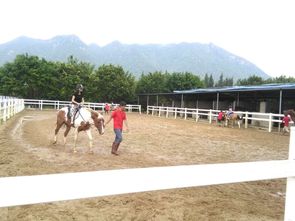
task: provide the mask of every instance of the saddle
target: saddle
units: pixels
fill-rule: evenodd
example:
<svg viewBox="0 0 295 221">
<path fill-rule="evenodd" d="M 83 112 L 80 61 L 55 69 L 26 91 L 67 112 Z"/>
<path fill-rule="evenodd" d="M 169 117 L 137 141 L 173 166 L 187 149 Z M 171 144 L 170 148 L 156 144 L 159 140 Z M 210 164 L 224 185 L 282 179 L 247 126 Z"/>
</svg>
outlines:
<svg viewBox="0 0 295 221">
<path fill-rule="evenodd" d="M 68 107 L 67 119 L 71 119 L 72 113 L 72 109 L 70 105 Z"/>
<path fill-rule="evenodd" d="M 79 105 L 79 106 L 75 108 L 71 108 L 71 119 L 70 117 L 71 121 L 71 124 L 74 128 L 74 124 L 76 117 L 77 113 L 79 112 L 82 106 Z"/>
<path fill-rule="evenodd" d="M 228 118 L 232 118 L 232 117 L 234 114 L 234 112 L 229 112 L 227 115 Z"/>
</svg>

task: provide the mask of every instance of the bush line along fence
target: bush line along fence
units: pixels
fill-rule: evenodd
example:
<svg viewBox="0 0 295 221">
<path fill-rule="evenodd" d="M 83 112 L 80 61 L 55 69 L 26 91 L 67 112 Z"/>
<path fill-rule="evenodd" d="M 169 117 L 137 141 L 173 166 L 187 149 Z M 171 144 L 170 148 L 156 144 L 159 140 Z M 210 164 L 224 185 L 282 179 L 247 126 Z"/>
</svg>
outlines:
<svg viewBox="0 0 295 221">
<path fill-rule="evenodd" d="M 149 114 L 161 117 L 161 116 L 165 116 L 166 118 L 171 117 L 175 118 L 180 117 L 185 119 L 192 118 L 196 120 L 196 123 L 201 118 L 206 118 L 210 124 L 216 120 L 219 110 L 205 109 L 182 108 L 174 107 L 151 106 L 147 106 L 147 114 Z M 268 128 L 268 131 L 271 132 L 273 128 L 273 123 L 278 123 L 279 129 L 280 131 L 280 123 L 282 122 L 281 118 L 285 115 L 281 114 L 268 113 L 252 112 L 247 112 L 235 111 L 235 113 L 239 115 L 243 115 L 244 125 L 246 129 L 250 126 L 248 121 L 256 122 L 252 125 L 258 124 L 259 126 Z"/>
<path fill-rule="evenodd" d="M 266 161 L 199 165 L 193 165 L 162 167 L 127 169 L 109 170 L 105 171 L 83 172 L 60 174 L 8 177 L 4 177 L 0 178 L 0 207 L 6 207 L 58 201 L 97 197 L 104 196 L 159 190 L 224 184 L 283 178 L 287 178 L 284 221 L 295 221 L 295 211 L 293 207 L 295 204 L 295 127 L 291 127 L 289 150 L 289 160 Z M 4 97 L 0 97 L 1 105 L 1 111 L 4 111 L 4 104 L 7 112 L 11 112 L 10 117 L 24 109 L 24 100 Z M 134 182 L 134 177 L 137 177 L 136 182 Z M 116 185 L 120 181 L 120 186 Z"/>
</svg>

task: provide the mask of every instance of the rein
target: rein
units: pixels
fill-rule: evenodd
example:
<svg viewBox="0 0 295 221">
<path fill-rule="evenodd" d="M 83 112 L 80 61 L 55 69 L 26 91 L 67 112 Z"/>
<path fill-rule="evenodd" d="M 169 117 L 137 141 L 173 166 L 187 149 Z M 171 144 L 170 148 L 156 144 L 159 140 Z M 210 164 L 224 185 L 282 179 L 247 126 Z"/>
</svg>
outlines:
<svg viewBox="0 0 295 221">
<path fill-rule="evenodd" d="M 83 121 L 86 122 L 87 122 L 83 117 L 81 113 L 80 112 L 80 108 L 78 111 L 78 116 L 74 119 L 76 120 L 79 116 L 80 115 Z"/>
</svg>

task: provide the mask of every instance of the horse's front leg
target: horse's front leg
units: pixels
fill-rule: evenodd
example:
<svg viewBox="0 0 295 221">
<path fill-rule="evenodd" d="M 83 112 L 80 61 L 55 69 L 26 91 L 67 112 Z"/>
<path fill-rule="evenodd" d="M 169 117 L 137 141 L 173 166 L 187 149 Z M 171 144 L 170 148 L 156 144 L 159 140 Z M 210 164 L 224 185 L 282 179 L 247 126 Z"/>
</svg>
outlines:
<svg viewBox="0 0 295 221">
<path fill-rule="evenodd" d="M 93 153 L 93 148 L 92 150 L 93 146 L 93 139 L 90 128 L 89 130 L 86 130 L 86 133 L 89 139 L 89 153 Z"/>
<path fill-rule="evenodd" d="M 56 144 L 57 142 L 57 135 L 60 129 L 63 124 L 64 123 L 59 124 L 61 123 L 57 123 L 56 126 L 54 138 L 54 140 L 53 144 Z"/>
<path fill-rule="evenodd" d="M 75 128 L 74 135 L 74 145 L 73 152 L 76 153 L 77 152 L 76 147 L 77 139 L 78 135 L 79 131 L 78 133 L 78 128 Z"/>
<path fill-rule="evenodd" d="M 66 138 L 71 128 L 71 126 L 67 124 L 66 125 L 66 129 L 64 133 L 64 146 L 66 143 Z"/>
</svg>

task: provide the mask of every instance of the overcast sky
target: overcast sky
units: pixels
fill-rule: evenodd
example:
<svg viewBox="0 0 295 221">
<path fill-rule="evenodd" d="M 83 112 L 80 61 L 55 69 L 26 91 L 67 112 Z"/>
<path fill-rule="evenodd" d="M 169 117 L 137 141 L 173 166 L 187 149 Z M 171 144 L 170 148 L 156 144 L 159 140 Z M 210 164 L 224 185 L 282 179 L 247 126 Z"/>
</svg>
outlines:
<svg viewBox="0 0 295 221">
<path fill-rule="evenodd" d="M 243 57 L 256 65 L 268 74 L 272 76 L 286 75 L 295 77 L 295 11 L 295 0 L 289 0 L 154 0 L 0 0 L 0 44 L 10 41 L 20 36 L 24 36 L 41 39 L 49 39 L 57 35 L 75 34 L 87 44 L 94 43 L 102 46 L 116 40 L 129 44 L 159 43 L 164 44 L 186 42 L 212 43 L 236 55 Z"/>
</svg>

